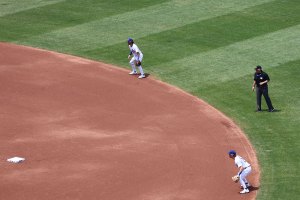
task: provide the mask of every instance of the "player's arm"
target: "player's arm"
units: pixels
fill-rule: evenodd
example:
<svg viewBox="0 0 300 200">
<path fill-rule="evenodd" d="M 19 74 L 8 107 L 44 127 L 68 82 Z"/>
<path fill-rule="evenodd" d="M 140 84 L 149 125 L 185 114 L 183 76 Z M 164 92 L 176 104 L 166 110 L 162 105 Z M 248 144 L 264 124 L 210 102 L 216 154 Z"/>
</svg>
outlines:
<svg viewBox="0 0 300 200">
<path fill-rule="evenodd" d="M 240 176 L 240 175 L 244 169 L 240 158 L 237 160 L 236 159 L 236 163 L 235 163 L 239 170 L 237 175 Z"/>
<path fill-rule="evenodd" d="M 239 167 L 238 175 L 239 177 L 241 173 L 242 173 L 244 169 L 244 167 L 242 166 Z"/>
<path fill-rule="evenodd" d="M 252 85 L 252 90 L 253 92 L 256 86 L 256 82 L 255 79 Z"/>
<path fill-rule="evenodd" d="M 262 85 L 268 83 L 270 80 L 269 76 L 268 77 L 267 73 L 265 78 L 267 79 L 259 84 Z"/>
<path fill-rule="evenodd" d="M 269 82 L 270 81 L 266 80 L 265 81 L 258 83 L 261 85 L 263 85 Z"/>
<path fill-rule="evenodd" d="M 128 58 L 129 60 L 132 54 L 132 51 L 131 50 L 128 56 Z"/>
<path fill-rule="evenodd" d="M 253 92 L 256 86 L 256 78 L 257 80 L 256 75 L 255 73 L 253 79 L 254 80 L 252 86 L 252 90 Z"/>
</svg>

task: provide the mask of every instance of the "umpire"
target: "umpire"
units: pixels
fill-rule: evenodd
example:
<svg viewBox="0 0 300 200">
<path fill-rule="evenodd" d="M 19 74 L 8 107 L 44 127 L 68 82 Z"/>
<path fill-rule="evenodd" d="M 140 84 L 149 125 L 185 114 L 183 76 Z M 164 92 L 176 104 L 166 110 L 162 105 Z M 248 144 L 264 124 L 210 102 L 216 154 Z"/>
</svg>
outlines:
<svg viewBox="0 0 300 200">
<path fill-rule="evenodd" d="M 273 106 L 270 98 L 268 94 L 268 83 L 270 80 L 268 74 L 263 71 L 261 66 L 258 66 L 255 68 L 254 81 L 252 86 L 252 90 L 253 92 L 256 87 L 257 110 L 259 113 L 261 110 L 261 99 L 262 95 L 263 95 L 266 101 L 268 108 L 269 112 L 273 112 L 275 110 Z"/>
</svg>

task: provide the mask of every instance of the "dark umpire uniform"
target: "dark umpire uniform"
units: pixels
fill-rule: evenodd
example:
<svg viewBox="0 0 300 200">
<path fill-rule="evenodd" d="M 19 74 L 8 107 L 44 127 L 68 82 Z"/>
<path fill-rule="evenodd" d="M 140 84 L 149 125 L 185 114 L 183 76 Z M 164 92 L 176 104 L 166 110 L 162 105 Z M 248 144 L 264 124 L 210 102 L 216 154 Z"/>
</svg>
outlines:
<svg viewBox="0 0 300 200">
<path fill-rule="evenodd" d="M 268 83 L 270 80 L 268 74 L 263 71 L 261 66 L 257 66 L 255 69 L 256 71 L 254 75 L 254 81 L 252 87 L 253 92 L 256 87 L 257 108 L 257 111 L 261 111 L 261 99 L 262 95 L 263 95 L 266 101 L 269 111 L 269 112 L 273 112 L 274 110 L 274 106 L 273 108 L 271 100 L 268 94 Z"/>
</svg>

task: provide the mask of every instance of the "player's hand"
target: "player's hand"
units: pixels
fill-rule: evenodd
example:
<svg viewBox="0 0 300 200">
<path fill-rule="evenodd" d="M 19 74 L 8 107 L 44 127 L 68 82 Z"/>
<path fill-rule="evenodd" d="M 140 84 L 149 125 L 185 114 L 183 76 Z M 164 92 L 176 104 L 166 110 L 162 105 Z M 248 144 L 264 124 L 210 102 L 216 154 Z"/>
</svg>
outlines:
<svg viewBox="0 0 300 200">
<path fill-rule="evenodd" d="M 252 90 L 253 91 L 254 91 L 255 87 L 253 85 Z"/>
<path fill-rule="evenodd" d="M 128 59 L 130 59 L 130 57 L 132 56 L 128 55 Z"/>
<path fill-rule="evenodd" d="M 232 182 L 233 180 L 236 184 L 239 180 L 241 178 L 237 175 L 236 175 L 232 177 Z"/>
</svg>

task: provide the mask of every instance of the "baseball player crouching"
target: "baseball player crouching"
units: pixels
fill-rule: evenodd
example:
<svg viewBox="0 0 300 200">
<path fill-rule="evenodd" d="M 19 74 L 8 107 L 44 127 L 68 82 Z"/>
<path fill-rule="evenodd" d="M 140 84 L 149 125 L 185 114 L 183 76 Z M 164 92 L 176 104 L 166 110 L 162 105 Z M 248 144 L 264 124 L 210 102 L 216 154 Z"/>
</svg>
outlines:
<svg viewBox="0 0 300 200">
<path fill-rule="evenodd" d="M 129 56 L 128 54 L 128 59 L 130 59 L 132 54 L 133 56 L 132 58 L 129 63 L 132 67 L 132 71 L 128 74 L 132 75 L 136 75 L 137 73 L 136 67 L 138 67 L 138 68 L 140 72 L 140 76 L 137 78 L 141 79 L 146 77 L 142 68 L 142 64 L 143 54 L 136 44 L 134 42 L 132 38 L 128 38 L 128 43 L 130 51 Z"/>
<path fill-rule="evenodd" d="M 246 178 L 251 172 L 251 165 L 244 159 L 240 156 L 236 154 L 236 151 L 232 150 L 231 149 L 228 153 L 230 158 L 234 159 L 235 164 L 238 168 L 239 170 L 236 176 L 232 177 L 233 181 L 238 182 L 239 179 L 241 185 L 243 189 L 240 193 L 241 194 L 249 193 L 249 189 L 250 185 Z"/>
</svg>

